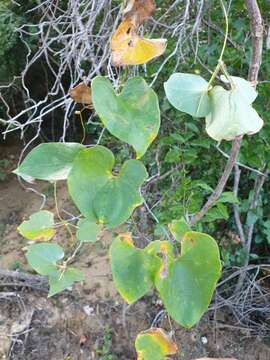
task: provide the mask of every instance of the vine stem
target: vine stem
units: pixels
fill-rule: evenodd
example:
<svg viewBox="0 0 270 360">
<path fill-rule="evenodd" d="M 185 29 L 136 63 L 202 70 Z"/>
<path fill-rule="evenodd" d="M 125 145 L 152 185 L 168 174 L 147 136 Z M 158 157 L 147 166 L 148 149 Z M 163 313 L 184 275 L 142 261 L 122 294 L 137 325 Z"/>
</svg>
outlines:
<svg viewBox="0 0 270 360">
<path fill-rule="evenodd" d="M 223 0 L 220 0 L 220 3 L 224 14 L 225 22 L 225 33 L 224 40 L 222 48 L 218 62 L 216 67 L 208 83 L 208 92 L 211 88 L 211 86 L 212 84 L 219 72 L 224 66 L 223 62 L 223 58 L 227 43 L 229 31 L 229 24 L 227 11 L 225 6 Z"/>
<path fill-rule="evenodd" d="M 57 216 L 62 224 L 63 225 L 65 226 L 71 238 L 72 245 L 74 243 L 74 239 L 72 231 L 70 230 L 69 223 L 63 219 L 60 213 L 58 204 L 57 195 L 57 181 L 55 181 L 54 184 L 54 196 L 55 208 Z"/>
<path fill-rule="evenodd" d="M 252 82 L 256 88 L 256 86 L 262 57 L 263 31 L 262 19 L 261 15 L 257 0 L 245 0 L 245 4 L 250 18 L 252 35 L 252 58 L 249 69 L 248 80 Z M 241 146 L 242 136 L 239 136 L 234 140 L 232 144 L 230 156 L 228 160 L 224 170 L 221 176 L 215 189 L 208 199 L 205 204 L 199 212 L 192 217 L 190 221 L 190 225 L 193 226 L 199 221 L 200 221 L 210 208 L 214 205 L 216 201 L 222 193 L 236 162 Z M 228 18 L 226 11 L 226 18 Z"/>
</svg>

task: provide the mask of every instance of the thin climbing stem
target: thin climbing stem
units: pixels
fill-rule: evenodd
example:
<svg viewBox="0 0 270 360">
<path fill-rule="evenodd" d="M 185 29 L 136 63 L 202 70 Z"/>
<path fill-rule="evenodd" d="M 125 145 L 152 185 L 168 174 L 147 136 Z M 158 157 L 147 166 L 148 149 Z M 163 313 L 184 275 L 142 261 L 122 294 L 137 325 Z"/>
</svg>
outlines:
<svg viewBox="0 0 270 360">
<path fill-rule="evenodd" d="M 225 22 L 225 32 L 223 44 L 219 59 L 216 67 L 208 83 L 208 92 L 211 88 L 211 86 L 216 77 L 223 66 L 223 58 L 227 43 L 228 39 L 229 29 L 229 23 L 227 11 L 225 6 L 223 0 L 220 0 L 220 3 L 224 14 Z"/>
<path fill-rule="evenodd" d="M 59 210 L 57 195 L 57 181 L 55 181 L 54 184 L 54 196 L 55 208 L 57 216 L 60 221 L 66 228 L 70 236 L 72 244 L 74 243 L 74 237 L 72 232 L 70 228 L 70 224 L 62 218 L 62 217 Z"/>
</svg>

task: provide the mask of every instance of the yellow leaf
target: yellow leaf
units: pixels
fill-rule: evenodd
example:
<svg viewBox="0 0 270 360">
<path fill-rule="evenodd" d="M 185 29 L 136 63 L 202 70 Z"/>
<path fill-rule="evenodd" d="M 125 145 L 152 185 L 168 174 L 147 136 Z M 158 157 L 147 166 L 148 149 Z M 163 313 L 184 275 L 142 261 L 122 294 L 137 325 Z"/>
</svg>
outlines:
<svg viewBox="0 0 270 360">
<path fill-rule="evenodd" d="M 124 20 L 119 26 L 115 33 L 113 34 L 111 46 L 112 46 L 112 59 L 114 66 L 135 65 L 144 64 L 157 57 L 163 54 L 166 48 L 167 39 L 147 39 L 139 37 L 136 33 L 136 26 L 129 20 Z"/>
</svg>

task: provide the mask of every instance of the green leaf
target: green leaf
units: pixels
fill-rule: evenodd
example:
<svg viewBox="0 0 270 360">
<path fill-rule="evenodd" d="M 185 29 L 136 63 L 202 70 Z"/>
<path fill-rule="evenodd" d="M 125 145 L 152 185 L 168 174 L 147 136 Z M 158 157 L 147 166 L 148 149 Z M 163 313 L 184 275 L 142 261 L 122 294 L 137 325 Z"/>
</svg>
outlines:
<svg viewBox="0 0 270 360">
<path fill-rule="evenodd" d="M 164 330 L 159 328 L 152 328 L 148 330 L 143 332 L 142 332 L 137 336 L 135 344 L 136 349 L 138 356 L 137 360 L 163 360 L 168 359 L 166 355 L 172 355 L 176 354 L 177 350 L 177 346 L 175 342 L 171 338 L 168 334 L 166 334 Z"/>
<path fill-rule="evenodd" d="M 224 203 L 239 204 L 239 201 L 236 195 L 232 192 L 223 192 L 219 198 L 218 197 L 217 203 Z"/>
<path fill-rule="evenodd" d="M 38 273 L 42 275 L 49 275 L 54 274 L 58 271 L 56 266 L 56 262 L 64 257 L 64 253 L 62 248 L 58 245 L 49 243 L 37 243 L 39 244 L 34 244 L 29 247 L 26 256 L 28 262 L 31 267 Z"/>
<path fill-rule="evenodd" d="M 93 104 L 96 111 L 104 125 L 112 135 L 132 146 L 136 150 L 137 158 L 143 156 L 149 146 L 157 136 L 160 125 L 160 113 L 158 99 L 156 94 L 141 77 L 135 77 L 128 80 L 125 84 L 121 93 L 116 94 L 110 81 L 104 77 L 98 76 L 92 80 L 92 94 Z"/>
<path fill-rule="evenodd" d="M 135 208 L 143 203 L 143 199 L 140 193 L 140 188 L 147 177 L 147 173 L 143 164 L 137 160 L 128 160 L 123 165 L 118 176 L 109 180 L 104 187 L 102 187 L 95 197 L 93 203 L 95 212 L 99 221 L 104 224 L 109 228 L 112 228 L 126 221 L 131 215 Z"/>
<path fill-rule="evenodd" d="M 182 241 L 181 252 L 181 256 L 168 264 L 168 272 L 165 277 L 163 272 L 159 271 L 156 277 L 155 282 L 158 291 L 169 315 L 182 326 L 189 328 L 198 322 L 201 317 L 206 310 L 210 302 L 217 282 L 221 273 L 221 267 L 219 251 L 217 244 L 213 238 L 205 234 L 191 231 L 186 233 Z"/>
<path fill-rule="evenodd" d="M 59 265 L 58 267 L 56 262 L 64 258 L 64 254 L 63 250 L 59 245 L 55 244 L 40 243 L 29 246 L 26 256 L 28 262 L 31 267 L 38 273 L 49 277 L 49 284 L 50 288 L 49 293 L 49 297 L 54 295 L 60 292 L 69 287 L 76 281 L 80 281 L 84 280 L 84 276 L 82 272 L 73 268 L 64 268 L 63 271 L 59 270 Z"/>
<path fill-rule="evenodd" d="M 87 219 L 80 219 L 77 225 L 78 228 L 76 234 L 77 239 L 81 242 L 96 242 L 98 234 L 100 233 L 103 227 L 103 226 L 96 223 Z"/>
<path fill-rule="evenodd" d="M 191 229 L 189 225 L 186 222 L 184 218 L 179 219 L 181 220 L 174 220 L 169 226 L 169 228 L 171 232 L 177 241 L 182 241 L 182 239 L 187 232 L 191 231 Z"/>
<path fill-rule="evenodd" d="M 210 92 L 211 98 L 211 105 L 212 109 L 206 118 L 206 130 L 209 136 L 217 141 L 226 140 L 232 140 L 241 135 L 248 134 L 253 134 L 259 132 L 263 125 L 263 121 L 249 103 L 248 104 L 241 95 L 239 91 L 233 90 L 228 91 L 219 86 L 215 86 Z"/>
<path fill-rule="evenodd" d="M 223 219 L 227 220 L 229 219 L 229 215 L 227 207 L 222 203 L 220 202 L 219 204 L 217 201 L 216 206 L 215 206 L 210 209 L 203 218 L 202 221 L 203 222 L 213 222 L 217 220 L 223 220 Z"/>
<path fill-rule="evenodd" d="M 145 250 L 136 248 L 133 243 L 130 234 L 122 234 L 114 240 L 110 248 L 110 254 L 112 271 L 114 283 L 121 296 L 130 304 L 132 304 L 146 294 L 153 286 L 154 278 L 155 274 L 161 265 L 161 261 L 158 257 L 148 254 Z"/>
<path fill-rule="evenodd" d="M 210 100 L 207 92 L 208 90 L 208 84 L 201 76 L 193 74 L 181 73 L 175 73 L 170 76 L 168 81 L 164 83 L 165 92 L 168 99 L 171 104 L 177 109 L 181 111 L 189 114 L 195 117 L 204 117 L 211 111 Z"/>
<path fill-rule="evenodd" d="M 23 222 L 17 229 L 20 234 L 27 239 L 36 241 L 37 240 L 47 241 L 51 239 L 55 234 L 55 230 L 53 229 L 54 225 L 54 214 L 48 211 L 43 210 L 33 214 L 30 216 L 29 220 Z"/>
<path fill-rule="evenodd" d="M 105 185 L 112 176 L 112 171 L 115 159 L 113 153 L 108 149 L 102 146 L 97 146 L 82 150 L 75 159 L 74 164 L 68 177 L 68 186 L 69 192 L 75 204 L 83 215 L 90 220 L 95 221 L 96 217 L 93 208 L 93 200 L 98 191 Z"/>
<path fill-rule="evenodd" d="M 95 147 L 83 150 L 76 159 L 73 167 L 68 178 L 68 183 L 69 191 L 73 200 L 83 215 L 92 222 L 104 223 L 109 229 L 119 225 L 128 219 L 135 208 L 143 203 L 143 199 L 140 193 L 140 186 L 147 177 L 147 173 L 143 164 L 137 160 L 127 160 L 122 167 L 118 176 L 112 175 L 112 170 L 114 163 L 114 157 L 111 151 L 101 146 L 95 146 Z"/>
<path fill-rule="evenodd" d="M 246 103 L 251 104 L 254 102 L 257 97 L 258 94 L 255 89 L 250 82 L 244 79 L 239 77 L 232 76 L 230 77 L 234 85 L 236 93 L 237 92 L 241 96 L 242 96 Z M 227 78 L 223 75 L 221 75 L 221 79 L 224 83 L 228 84 L 229 82 Z"/>
<path fill-rule="evenodd" d="M 36 179 L 52 181 L 65 180 L 67 177 L 73 164 L 73 162 L 77 154 L 84 148 L 83 145 L 76 143 L 44 143 L 46 144 L 41 144 L 33 149 L 25 158 L 19 167 L 12 172 L 26 179 L 32 178 Z"/>
<path fill-rule="evenodd" d="M 51 297 L 56 294 L 68 288 L 74 284 L 72 283 L 79 281 L 83 281 L 85 278 L 84 274 L 80 271 L 74 268 L 69 267 L 69 268 L 64 269 L 66 270 L 62 272 L 58 271 L 54 274 L 49 276 L 49 284 L 50 288 L 48 296 Z"/>
</svg>

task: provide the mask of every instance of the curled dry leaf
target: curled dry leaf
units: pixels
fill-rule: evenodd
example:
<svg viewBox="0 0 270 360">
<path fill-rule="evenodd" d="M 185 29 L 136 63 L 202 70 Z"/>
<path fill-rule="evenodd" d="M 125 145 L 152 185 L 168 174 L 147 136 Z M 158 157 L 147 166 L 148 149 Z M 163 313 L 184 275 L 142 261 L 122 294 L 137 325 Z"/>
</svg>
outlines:
<svg viewBox="0 0 270 360">
<path fill-rule="evenodd" d="M 73 100 L 77 103 L 79 103 L 85 105 L 92 105 L 91 88 L 88 86 L 83 82 L 82 82 L 68 92 L 70 93 L 69 94 Z"/>
<path fill-rule="evenodd" d="M 154 0 L 127 0 L 126 3 L 125 7 L 123 12 L 124 18 L 130 20 L 135 26 L 139 26 L 142 22 L 153 14 L 156 8 L 156 5 Z"/>
<path fill-rule="evenodd" d="M 147 39 L 139 37 L 136 33 L 136 26 L 129 20 L 124 20 L 113 35 L 111 44 L 112 50 L 112 61 L 114 66 L 135 65 L 144 64 L 157 57 L 163 54 L 166 48 L 167 39 Z"/>
</svg>

